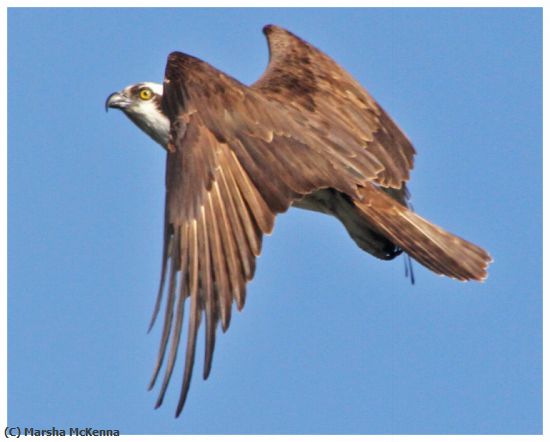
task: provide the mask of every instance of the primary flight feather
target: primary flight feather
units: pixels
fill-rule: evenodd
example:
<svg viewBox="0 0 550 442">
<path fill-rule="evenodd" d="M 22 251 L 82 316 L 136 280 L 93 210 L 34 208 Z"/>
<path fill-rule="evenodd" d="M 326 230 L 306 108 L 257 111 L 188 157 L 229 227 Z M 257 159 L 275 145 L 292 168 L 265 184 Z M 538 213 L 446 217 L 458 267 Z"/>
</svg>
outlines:
<svg viewBox="0 0 550 442">
<path fill-rule="evenodd" d="M 360 248 L 381 259 L 392 259 L 403 251 L 433 272 L 460 280 L 485 280 L 491 258 L 485 250 L 446 231 L 417 215 L 409 207 L 407 185 L 415 151 L 410 141 L 372 97 L 345 71 L 328 56 L 293 34 L 279 27 L 269 25 L 263 28 L 269 44 L 270 61 L 266 71 L 256 83 L 248 87 L 197 58 L 176 51 L 168 56 L 164 84 L 138 83 L 108 96 L 106 108 L 118 108 L 167 151 L 164 237 L 161 282 L 150 327 L 155 322 L 165 292 L 167 297 L 159 352 L 150 387 L 157 381 L 162 365 L 166 366 L 156 407 L 161 405 L 173 371 L 182 334 L 185 300 L 190 297 L 184 374 L 176 416 L 180 415 L 186 400 L 194 364 L 197 333 L 201 320 L 205 319 L 205 355 L 203 377 L 207 378 L 210 372 L 218 323 L 224 332 L 229 326 L 233 302 L 239 310 L 244 307 L 247 282 L 252 279 L 263 235 L 272 231 L 275 216 L 292 206 L 332 215 L 339 219 Z"/>
</svg>

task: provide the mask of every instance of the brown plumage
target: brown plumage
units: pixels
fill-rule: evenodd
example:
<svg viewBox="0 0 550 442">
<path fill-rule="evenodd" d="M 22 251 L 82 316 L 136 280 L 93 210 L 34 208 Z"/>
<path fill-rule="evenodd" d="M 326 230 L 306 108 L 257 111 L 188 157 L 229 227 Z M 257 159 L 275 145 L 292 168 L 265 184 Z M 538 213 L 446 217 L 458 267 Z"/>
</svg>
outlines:
<svg viewBox="0 0 550 442">
<path fill-rule="evenodd" d="M 263 234 L 271 232 L 275 216 L 293 205 L 335 215 L 341 220 L 361 248 L 381 258 L 391 259 L 403 250 L 423 265 L 437 273 L 461 280 L 483 280 L 491 258 L 484 250 L 443 230 L 413 213 L 407 206 L 408 195 L 405 184 L 409 177 L 415 151 L 409 140 L 386 113 L 354 79 L 326 55 L 289 32 L 273 25 L 263 28 L 269 42 L 270 58 L 266 73 L 250 88 L 195 57 L 176 52 L 168 56 L 161 107 L 171 122 L 170 140 L 167 147 L 166 204 L 161 284 L 151 325 L 157 316 L 167 279 L 167 300 L 158 360 L 150 385 L 152 389 L 167 356 L 166 368 L 157 405 L 161 404 L 173 370 L 179 346 L 186 298 L 190 298 L 184 377 L 176 415 L 180 414 L 187 396 L 194 362 L 197 333 L 201 320 L 205 318 L 206 346 L 203 377 L 207 378 L 211 368 L 216 332 L 219 322 L 224 332 L 229 326 L 233 302 L 239 310 L 244 307 L 247 282 L 254 276 L 256 258 L 260 253 Z"/>
</svg>

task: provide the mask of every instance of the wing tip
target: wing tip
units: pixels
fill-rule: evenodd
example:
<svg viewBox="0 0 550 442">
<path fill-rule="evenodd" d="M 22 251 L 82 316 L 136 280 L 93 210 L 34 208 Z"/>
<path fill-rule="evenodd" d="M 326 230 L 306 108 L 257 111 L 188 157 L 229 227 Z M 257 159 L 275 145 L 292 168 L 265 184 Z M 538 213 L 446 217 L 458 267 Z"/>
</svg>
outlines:
<svg viewBox="0 0 550 442">
<path fill-rule="evenodd" d="M 211 370 L 211 366 L 210 364 L 208 365 L 205 364 L 203 371 L 203 380 L 205 380 L 205 381 L 209 378 Z"/>
<path fill-rule="evenodd" d="M 266 24 L 262 29 L 262 33 L 263 31 L 264 35 L 268 36 L 275 32 L 282 31 L 283 29 L 278 26 L 271 24 Z"/>
<path fill-rule="evenodd" d="M 304 43 L 301 39 L 286 29 L 276 25 L 270 24 L 266 24 L 262 29 L 263 33 L 267 39 L 270 52 L 270 56 L 279 53 L 294 44 L 298 41 L 302 41 Z"/>
<path fill-rule="evenodd" d="M 174 51 L 169 54 L 167 59 L 169 63 L 170 62 L 174 62 L 180 59 L 186 55 L 179 51 Z"/>
<path fill-rule="evenodd" d="M 155 410 L 161 407 L 161 406 L 163 402 L 164 397 L 163 396 L 159 396 L 157 399 L 157 400 L 154 407 Z"/>
<path fill-rule="evenodd" d="M 175 417 L 178 418 L 182 412 L 184 408 L 184 406 L 186 402 L 189 386 L 188 384 L 182 391 L 176 409 Z"/>
</svg>

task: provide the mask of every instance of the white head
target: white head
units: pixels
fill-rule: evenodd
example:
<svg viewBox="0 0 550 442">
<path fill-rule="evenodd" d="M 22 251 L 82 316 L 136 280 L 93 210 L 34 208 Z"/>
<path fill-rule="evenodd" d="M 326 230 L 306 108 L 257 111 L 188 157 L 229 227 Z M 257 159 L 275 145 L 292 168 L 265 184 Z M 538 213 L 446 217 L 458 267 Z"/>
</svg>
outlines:
<svg viewBox="0 0 550 442">
<path fill-rule="evenodd" d="M 105 104 L 106 110 L 113 108 L 119 109 L 135 124 L 164 148 L 166 148 L 169 139 L 170 123 L 168 119 L 162 110 L 161 102 L 163 91 L 163 84 L 148 82 L 144 82 L 126 87 L 122 91 L 113 93 L 108 97 Z"/>
</svg>

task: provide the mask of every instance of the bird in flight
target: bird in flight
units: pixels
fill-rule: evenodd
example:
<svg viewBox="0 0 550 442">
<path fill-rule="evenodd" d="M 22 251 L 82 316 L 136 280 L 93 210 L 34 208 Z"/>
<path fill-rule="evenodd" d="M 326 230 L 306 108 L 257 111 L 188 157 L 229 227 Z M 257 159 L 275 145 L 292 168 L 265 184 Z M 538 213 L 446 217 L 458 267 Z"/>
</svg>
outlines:
<svg viewBox="0 0 550 442">
<path fill-rule="evenodd" d="M 159 353 L 149 389 L 153 388 L 162 366 L 166 365 L 156 407 L 161 405 L 173 371 L 182 333 L 185 300 L 190 297 L 188 328 L 183 379 L 176 415 L 180 415 L 187 397 L 194 363 L 197 334 L 201 320 L 205 318 L 205 349 L 203 379 L 209 378 L 218 323 L 224 332 L 229 327 L 233 303 L 240 311 L 245 303 L 246 285 L 253 277 L 263 235 L 272 231 L 276 214 L 284 212 L 291 206 L 331 215 L 341 221 L 351 237 L 360 248 L 380 259 L 391 260 L 403 252 L 435 273 L 463 281 L 485 279 L 491 258 L 485 250 L 437 226 L 416 214 L 410 208 L 407 187 L 415 151 L 410 141 L 384 110 L 356 80 L 327 55 L 285 29 L 268 24 L 263 30 L 269 44 L 269 63 L 261 78 L 249 87 L 201 60 L 181 52 L 173 52 L 168 57 L 163 84 L 145 82 L 129 86 L 107 97 L 106 108 L 119 109 L 142 130 L 165 149 L 167 155 L 164 235 L 160 285 L 150 326 L 154 324 L 166 291 L 165 311 Z"/>
</svg>

